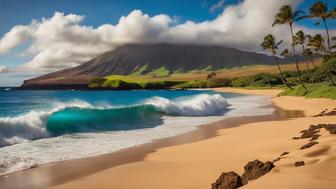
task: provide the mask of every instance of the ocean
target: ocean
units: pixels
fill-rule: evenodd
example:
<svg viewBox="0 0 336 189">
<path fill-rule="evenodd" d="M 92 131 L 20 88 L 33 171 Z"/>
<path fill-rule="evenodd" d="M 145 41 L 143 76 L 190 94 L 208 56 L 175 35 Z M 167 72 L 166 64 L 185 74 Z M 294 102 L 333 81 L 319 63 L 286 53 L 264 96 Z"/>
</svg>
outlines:
<svg viewBox="0 0 336 189">
<path fill-rule="evenodd" d="M 113 152 L 134 146 L 150 142 L 156 139 L 165 138 L 192 131 L 199 126 L 230 117 L 264 115 L 273 113 L 269 98 L 261 96 L 244 95 L 229 93 L 221 93 L 208 90 L 197 90 L 117 91 L 13 91 L 6 88 L 0 88 L 0 176 L 15 171 L 30 168 L 41 164 L 58 161 L 94 156 Z"/>
</svg>

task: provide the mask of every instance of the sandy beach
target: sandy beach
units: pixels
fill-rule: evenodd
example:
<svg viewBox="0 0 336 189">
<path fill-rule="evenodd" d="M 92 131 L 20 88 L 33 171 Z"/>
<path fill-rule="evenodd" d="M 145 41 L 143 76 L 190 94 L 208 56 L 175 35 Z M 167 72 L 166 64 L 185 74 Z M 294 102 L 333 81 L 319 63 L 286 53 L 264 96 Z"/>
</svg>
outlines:
<svg viewBox="0 0 336 189">
<path fill-rule="evenodd" d="M 292 138 L 300 135 L 300 131 L 306 129 L 312 124 L 328 124 L 335 123 L 336 117 L 332 116 L 312 117 L 326 109 L 333 110 L 336 106 L 336 101 L 325 99 L 307 99 L 300 97 L 276 97 L 280 90 L 250 90 L 226 88 L 215 90 L 226 92 L 231 92 L 248 94 L 265 95 L 270 97 L 274 105 L 286 110 L 303 110 L 305 117 L 242 124 L 238 127 L 217 130 L 217 136 L 194 142 L 164 147 L 158 149 L 146 155 L 143 160 L 124 164 L 107 169 L 58 185 L 51 187 L 56 189 L 85 188 L 116 188 L 120 189 L 133 188 L 181 188 L 186 189 L 211 188 L 211 184 L 217 179 L 222 172 L 234 171 L 242 175 L 244 165 L 248 162 L 257 159 L 264 161 L 271 161 L 279 157 L 282 152 L 290 152 L 279 161 L 275 162 L 275 168 L 268 174 L 248 183 L 244 188 L 334 188 L 336 181 L 335 175 L 336 171 L 336 144 L 335 135 L 330 135 L 326 130 L 321 130 L 321 137 L 317 140 L 319 144 L 304 150 L 298 149 L 310 140 L 308 139 L 292 140 Z M 307 165 L 300 167 L 294 167 L 295 161 L 304 161 Z"/>
</svg>

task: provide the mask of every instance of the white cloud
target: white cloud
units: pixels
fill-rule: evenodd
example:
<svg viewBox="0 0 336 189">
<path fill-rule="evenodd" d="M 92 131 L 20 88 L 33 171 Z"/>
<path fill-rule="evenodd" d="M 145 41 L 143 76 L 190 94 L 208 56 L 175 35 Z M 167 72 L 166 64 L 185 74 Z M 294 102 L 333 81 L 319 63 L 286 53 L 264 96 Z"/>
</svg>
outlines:
<svg viewBox="0 0 336 189">
<path fill-rule="evenodd" d="M 209 10 L 211 12 L 215 12 L 217 10 L 224 8 L 225 2 L 225 0 L 219 0 L 219 1 L 211 6 Z"/>
<path fill-rule="evenodd" d="M 8 67 L 4 66 L 1 66 L 0 64 L 0 75 L 2 73 L 6 73 L 10 72 L 10 69 Z"/>
<path fill-rule="evenodd" d="M 3 36 L 0 41 L 0 53 L 6 53 L 10 52 L 15 48 L 24 43 L 29 43 L 28 47 L 23 53 L 33 57 L 30 61 L 24 64 L 23 68 L 27 70 L 40 71 L 53 71 L 78 65 L 104 52 L 115 48 L 126 43 L 153 43 L 164 42 L 182 44 L 180 43 L 197 44 L 220 45 L 252 51 L 261 51 L 259 45 L 264 36 L 269 33 L 273 33 L 279 38 L 284 39 L 285 44 L 289 44 L 288 26 L 281 26 L 274 28 L 271 26 L 275 14 L 282 5 L 292 3 L 297 4 L 303 0 L 245 0 L 238 4 L 227 6 L 219 16 L 215 19 L 197 23 L 190 21 L 183 23 L 178 23 L 175 19 L 163 14 L 150 17 L 139 10 L 135 10 L 126 16 L 122 16 L 116 25 L 106 24 L 96 27 L 82 25 L 81 22 L 85 19 L 84 16 L 72 14 L 65 15 L 62 13 L 57 12 L 50 18 L 44 18 L 32 21 L 29 25 L 22 25 L 13 27 L 10 31 Z M 301 26 L 296 26 L 296 28 L 301 28 L 312 33 L 319 31 L 309 30 Z M 330 31 L 335 34 L 335 31 Z"/>
</svg>

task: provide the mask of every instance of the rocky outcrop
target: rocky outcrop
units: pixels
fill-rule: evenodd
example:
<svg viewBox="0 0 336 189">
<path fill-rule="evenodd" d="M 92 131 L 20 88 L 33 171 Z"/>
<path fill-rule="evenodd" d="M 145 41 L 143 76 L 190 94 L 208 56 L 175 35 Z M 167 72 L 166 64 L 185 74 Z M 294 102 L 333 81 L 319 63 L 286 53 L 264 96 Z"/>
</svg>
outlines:
<svg viewBox="0 0 336 189">
<path fill-rule="evenodd" d="M 306 165 L 305 164 L 305 162 L 303 161 L 297 161 L 297 163 L 296 161 L 294 165 L 297 167 Z"/>
<path fill-rule="evenodd" d="M 315 141 L 312 141 L 304 145 L 299 149 L 302 150 L 303 150 L 311 147 L 319 143 Z"/>
<path fill-rule="evenodd" d="M 319 124 L 317 125 L 310 125 L 310 127 L 306 130 L 302 130 L 301 133 L 302 133 L 300 137 L 293 137 L 292 139 L 296 140 L 299 139 L 303 139 L 310 138 L 310 141 L 313 141 L 317 139 L 322 135 L 318 134 L 322 128 L 326 129 L 331 134 L 336 134 L 336 124 Z M 310 144 L 314 144 L 314 145 L 316 144 L 312 143 Z"/>
<path fill-rule="evenodd" d="M 216 182 L 212 184 L 212 189 L 235 189 L 240 187 L 243 186 L 241 179 L 241 178 L 237 173 L 233 172 L 230 172 L 226 173 L 222 173 L 220 177 L 216 180 Z"/>
<path fill-rule="evenodd" d="M 319 126 L 329 131 L 330 134 L 336 134 L 336 124 L 319 124 Z"/>
<path fill-rule="evenodd" d="M 328 112 L 327 113 L 328 109 L 326 109 L 320 113 L 312 117 L 328 116 L 332 116 L 336 115 L 336 108 L 334 108 L 334 109 Z"/>
<path fill-rule="evenodd" d="M 316 129 L 319 129 L 313 125 L 311 125 L 308 130 L 304 130 L 300 132 L 303 134 L 299 137 L 302 139 L 307 138 L 309 138 L 314 137 L 312 136 L 316 134 L 320 131 Z"/>
<path fill-rule="evenodd" d="M 244 171 L 245 171 L 242 176 L 242 181 L 244 185 L 248 183 L 248 181 L 257 179 L 258 178 L 266 174 L 271 171 L 274 167 L 274 165 L 273 163 L 269 161 L 265 162 L 265 163 L 258 160 L 255 160 L 247 163 L 244 167 Z"/>
<path fill-rule="evenodd" d="M 235 189 L 247 184 L 249 180 L 254 180 L 266 174 L 271 171 L 274 167 L 273 163 L 269 161 L 265 162 L 265 163 L 258 160 L 253 160 L 255 161 L 248 162 L 244 167 L 244 172 L 241 178 L 237 173 L 233 172 L 222 173 L 220 177 L 212 184 L 212 189 Z"/>
</svg>

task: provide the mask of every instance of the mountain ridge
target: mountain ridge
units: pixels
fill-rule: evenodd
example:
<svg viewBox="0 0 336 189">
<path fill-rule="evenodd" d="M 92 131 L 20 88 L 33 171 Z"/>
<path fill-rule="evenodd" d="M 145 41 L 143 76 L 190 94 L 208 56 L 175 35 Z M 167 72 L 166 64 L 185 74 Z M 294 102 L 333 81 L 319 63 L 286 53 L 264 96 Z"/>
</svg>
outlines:
<svg viewBox="0 0 336 189">
<path fill-rule="evenodd" d="M 203 70 L 207 68 L 215 71 L 220 69 L 253 65 L 273 65 L 273 57 L 264 54 L 253 52 L 248 52 L 232 48 L 219 46 L 199 45 L 186 45 L 164 44 L 127 44 L 108 52 L 103 53 L 95 58 L 75 67 L 50 73 L 39 77 L 24 81 L 22 88 L 51 88 L 49 87 L 67 88 L 66 86 L 86 86 L 93 77 L 105 77 L 109 75 L 128 75 L 141 70 L 140 74 L 147 74 L 162 68 L 166 69 L 170 74 L 178 71 L 183 73 L 194 70 Z M 281 59 L 282 63 L 290 63 L 289 59 Z"/>
</svg>

